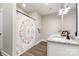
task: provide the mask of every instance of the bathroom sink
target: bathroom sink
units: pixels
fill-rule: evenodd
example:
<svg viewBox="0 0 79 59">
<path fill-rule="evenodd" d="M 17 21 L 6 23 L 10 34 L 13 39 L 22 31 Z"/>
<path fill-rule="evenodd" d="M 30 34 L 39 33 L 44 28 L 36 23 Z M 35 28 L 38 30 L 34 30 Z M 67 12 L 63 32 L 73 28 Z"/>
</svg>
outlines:
<svg viewBox="0 0 79 59">
<path fill-rule="evenodd" d="M 48 56 L 71 56 L 78 55 L 79 57 L 79 52 L 78 54 L 79 50 L 79 38 L 75 38 L 74 36 L 74 39 L 70 38 L 72 39 L 68 40 L 65 38 L 58 35 L 59 36 L 51 35 L 48 39 L 47 44 L 47 48 L 48 52 L 47 50 Z"/>
<path fill-rule="evenodd" d="M 67 43 L 74 44 L 78 44 L 79 46 L 79 40 L 74 39 L 76 40 L 69 39 L 71 40 L 69 40 L 63 37 L 59 36 L 50 36 L 48 39 L 48 41 L 58 42 L 63 43 Z"/>
</svg>

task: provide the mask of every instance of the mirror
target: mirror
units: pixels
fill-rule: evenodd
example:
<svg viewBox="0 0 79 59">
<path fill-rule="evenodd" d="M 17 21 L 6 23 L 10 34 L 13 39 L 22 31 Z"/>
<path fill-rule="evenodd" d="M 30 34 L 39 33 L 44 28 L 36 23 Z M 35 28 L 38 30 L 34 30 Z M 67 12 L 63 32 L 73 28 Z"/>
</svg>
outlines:
<svg viewBox="0 0 79 59">
<path fill-rule="evenodd" d="M 76 15 L 77 11 L 77 4 L 75 3 L 67 3 L 65 4 L 64 4 L 62 8 L 59 10 L 59 14 L 61 18 L 61 30 L 63 31 L 66 30 L 64 31 L 69 31 L 70 34 L 74 36 L 77 36 L 77 13 Z"/>
</svg>

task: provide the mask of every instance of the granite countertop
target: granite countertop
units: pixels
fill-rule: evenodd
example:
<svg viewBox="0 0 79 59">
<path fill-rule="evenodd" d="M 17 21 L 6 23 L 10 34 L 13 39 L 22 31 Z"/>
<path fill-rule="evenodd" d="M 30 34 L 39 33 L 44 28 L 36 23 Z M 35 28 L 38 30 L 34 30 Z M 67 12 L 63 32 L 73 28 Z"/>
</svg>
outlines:
<svg viewBox="0 0 79 59">
<path fill-rule="evenodd" d="M 78 45 L 79 47 L 79 40 L 77 39 L 71 40 L 73 39 L 67 40 L 67 39 L 60 36 L 50 36 L 47 41 L 49 42 L 60 43 L 69 44 Z"/>
</svg>

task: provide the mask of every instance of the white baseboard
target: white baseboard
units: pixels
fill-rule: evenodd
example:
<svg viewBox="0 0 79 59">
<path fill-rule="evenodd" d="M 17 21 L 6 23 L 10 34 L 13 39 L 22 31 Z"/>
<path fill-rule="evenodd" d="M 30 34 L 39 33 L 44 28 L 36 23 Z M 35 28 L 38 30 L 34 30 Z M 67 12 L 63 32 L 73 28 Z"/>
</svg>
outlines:
<svg viewBox="0 0 79 59">
<path fill-rule="evenodd" d="M 6 51 L 1 50 L 1 54 L 4 56 L 11 56 L 5 52 Z"/>
<path fill-rule="evenodd" d="M 42 41 L 38 41 L 33 45 L 36 45 L 40 42 Z"/>
<path fill-rule="evenodd" d="M 47 40 L 43 39 L 41 41 L 47 42 Z"/>
</svg>

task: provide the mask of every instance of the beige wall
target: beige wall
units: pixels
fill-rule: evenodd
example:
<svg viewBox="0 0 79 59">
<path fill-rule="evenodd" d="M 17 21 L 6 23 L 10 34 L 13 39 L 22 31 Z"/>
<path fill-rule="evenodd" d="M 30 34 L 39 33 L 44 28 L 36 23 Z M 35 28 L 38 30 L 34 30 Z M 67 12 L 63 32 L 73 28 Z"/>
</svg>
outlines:
<svg viewBox="0 0 79 59">
<path fill-rule="evenodd" d="M 29 13 L 29 17 L 30 16 L 35 19 L 36 29 L 36 42 L 41 41 L 41 18 L 40 14 L 36 12 L 31 12 L 33 13 Z M 40 29 L 40 33 L 39 34 L 38 29 Z"/>
<path fill-rule="evenodd" d="M 47 40 L 50 35 L 58 33 L 58 32 L 60 29 L 60 16 L 56 13 L 54 14 L 47 15 L 42 17 L 42 39 L 43 39 Z"/>
</svg>

